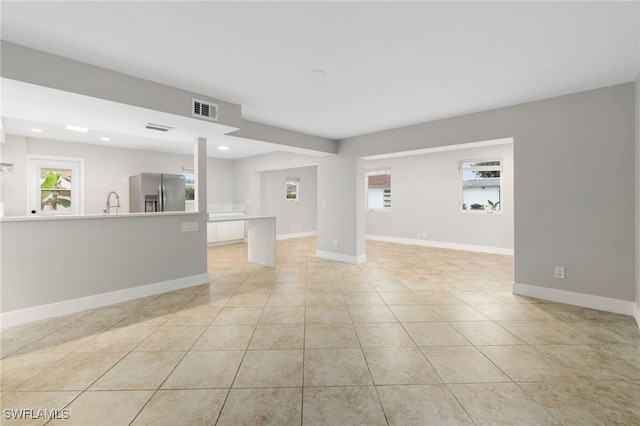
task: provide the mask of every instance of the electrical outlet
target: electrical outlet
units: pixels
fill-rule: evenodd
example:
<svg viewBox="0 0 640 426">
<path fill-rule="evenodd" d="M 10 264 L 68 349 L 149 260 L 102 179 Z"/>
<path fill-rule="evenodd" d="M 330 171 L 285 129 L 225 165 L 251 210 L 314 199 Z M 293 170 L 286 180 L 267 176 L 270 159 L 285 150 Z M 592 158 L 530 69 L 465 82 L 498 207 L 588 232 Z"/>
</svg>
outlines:
<svg viewBox="0 0 640 426">
<path fill-rule="evenodd" d="M 124 176 L 122 181 L 124 182 L 122 183 L 128 183 L 128 177 Z"/>
<path fill-rule="evenodd" d="M 422 238 L 422 234 L 421 233 L 417 233 L 417 238 L 420 239 Z"/>
<path fill-rule="evenodd" d="M 181 228 L 182 232 L 194 232 L 198 231 L 198 222 L 183 222 Z"/>
<path fill-rule="evenodd" d="M 338 247 L 338 240 L 333 240 L 333 247 Z"/>
<path fill-rule="evenodd" d="M 555 278 L 560 279 L 564 279 L 565 277 L 565 268 L 563 267 L 556 266 L 555 269 Z"/>
</svg>

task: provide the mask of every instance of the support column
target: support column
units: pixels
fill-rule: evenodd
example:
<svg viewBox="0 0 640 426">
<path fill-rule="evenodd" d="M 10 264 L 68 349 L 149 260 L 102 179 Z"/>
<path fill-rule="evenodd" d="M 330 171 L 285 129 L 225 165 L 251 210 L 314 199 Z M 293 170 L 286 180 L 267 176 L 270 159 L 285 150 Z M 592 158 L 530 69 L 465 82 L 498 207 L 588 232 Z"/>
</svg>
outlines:
<svg viewBox="0 0 640 426">
<path fill-rule="evenodd" d="M 361 263 L 366 261 L 364 237 L 364 160 L 351 157 L 345 157 L 334 156 L 322 158 L 318 164 L 318 220 L 317 257 L 352 263 Z"/>
</svg>

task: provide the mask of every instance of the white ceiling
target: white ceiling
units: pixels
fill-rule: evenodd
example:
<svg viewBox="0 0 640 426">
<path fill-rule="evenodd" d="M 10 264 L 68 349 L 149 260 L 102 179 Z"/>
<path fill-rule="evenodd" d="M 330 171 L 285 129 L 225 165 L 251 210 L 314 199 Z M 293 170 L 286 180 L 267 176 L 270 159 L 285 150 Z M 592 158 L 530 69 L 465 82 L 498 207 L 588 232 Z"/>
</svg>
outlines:
<svg viewBox="0 0 640 426">
<path fill-rule="evenodd" d="M 335 139 L 632 81 L 640 71 L 640 2 L 364 2 L 225 2 L 203 1 L 21 2 L 2 1 L 1 34 L 5 40 L 242 105 L 244 119 Z"/>
</svg>

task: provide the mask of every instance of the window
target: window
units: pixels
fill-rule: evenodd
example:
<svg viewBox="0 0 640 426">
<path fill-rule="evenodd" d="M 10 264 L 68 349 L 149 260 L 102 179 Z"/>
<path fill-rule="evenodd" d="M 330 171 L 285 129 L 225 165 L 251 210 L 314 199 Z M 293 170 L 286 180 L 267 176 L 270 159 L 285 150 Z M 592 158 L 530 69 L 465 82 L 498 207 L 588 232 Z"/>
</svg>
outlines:
<svg viewBox="0 0 640 426">
<path fill-rule="evenodd" d="M 84 213 L 83 193 L 84 167 L 84 160 L 77 158 L 50 157 L 32 155 L 28 157 L 29 179 L 29 200 L 28 213 L 46 215 L 77 214 Z"/>
<path fill-rule="evenodd" d="M 300 179 L 295 177 L 288 177 L 285 179 L 286 197 L 286 201 L 299 201 L 300 191 Z"/>
<path fill-rule="evenodd" d="M 382 168 L 380 169 L 369 170 L 365 171 L 366 181 L 367 209 L 391 209 L 391 172 L 390 168 Z"/>
<path fill-rule="evenodd" d="M 195 201 L 195 177 L 193 168 L 183 167 L 183 173 L 182 173 L 185 178 L 185 201 Z"/>
<path fill-rule="evenodd" d="M 501 159 L 467 161 L 459 163 L 461 186 L 461 208 L 465 211 L 475 211 L 492 212 L 501 210 L 501 174 L 502 170 Z"/>
</svg>

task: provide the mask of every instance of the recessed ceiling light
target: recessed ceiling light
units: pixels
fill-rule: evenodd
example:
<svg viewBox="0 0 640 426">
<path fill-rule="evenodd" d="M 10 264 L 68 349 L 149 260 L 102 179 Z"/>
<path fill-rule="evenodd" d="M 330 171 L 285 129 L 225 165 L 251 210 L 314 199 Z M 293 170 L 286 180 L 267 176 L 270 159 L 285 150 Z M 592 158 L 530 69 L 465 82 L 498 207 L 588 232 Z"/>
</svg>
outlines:
<svg viewBox="0 0 640 426">
<path fill-rule="evenodd" d="M 219 146 L 218 149 L 224 151 L 230 150 L 229 149 L 229 147 L 225 146 Z"/>
<path fill-rule="evenodd" d="M 108 137 L 101 137 L 101 140 L 104 141 L 109 141 L 112 140 Z"/>
<path fill-rule="evenodd" d="M 38 128 L 32 128 L 31 130 L 32 132 L 41 133 L 43 132 L 43 130 Z"/>
<path fill-rule="evenodd" d="M 75 126 L 71 125 L 67 125 L 65 129 L 79 132 L 87 132 L 89 129 L 85 127 Z"/>
<path fill-rule="evenodd" d="M 327 72 L 323 70 L 319 69 L 317 69 L 312 71 L 312 75 L 316 77 L 323 78 L 327 77 Z"/>
</svg>

